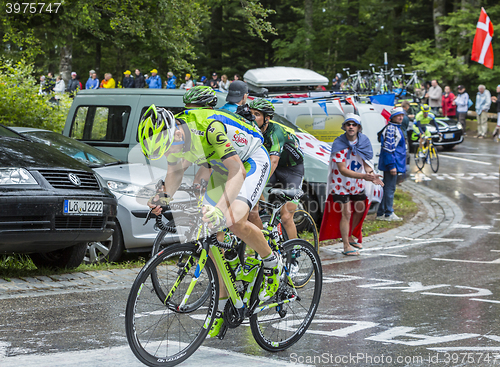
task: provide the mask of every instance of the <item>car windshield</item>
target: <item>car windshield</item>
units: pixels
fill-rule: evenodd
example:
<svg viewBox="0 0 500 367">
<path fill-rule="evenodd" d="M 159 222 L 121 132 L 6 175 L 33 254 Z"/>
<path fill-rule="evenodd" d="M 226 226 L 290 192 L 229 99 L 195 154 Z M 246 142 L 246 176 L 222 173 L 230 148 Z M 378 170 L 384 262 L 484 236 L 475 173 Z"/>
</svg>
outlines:
<svg viewBox="0 0 500 367">
<path fill-rule="evenodd" d="M 22 138 L 22 136 L 15 132 L 11 130 L 0 125 L 0 137 L 7 137 L 18 138 Z"/>
<path fill-rule="evenodd" d="M 93 168 L 117 164 L 122 162 L 108 154 L 101 151 L 91 146 L 73 139 L 54 132 L 42 131 L 25 132 L 24 134 L 34 140 L 52 146 L 67 155 L 76 159 Z"/>
</svg>

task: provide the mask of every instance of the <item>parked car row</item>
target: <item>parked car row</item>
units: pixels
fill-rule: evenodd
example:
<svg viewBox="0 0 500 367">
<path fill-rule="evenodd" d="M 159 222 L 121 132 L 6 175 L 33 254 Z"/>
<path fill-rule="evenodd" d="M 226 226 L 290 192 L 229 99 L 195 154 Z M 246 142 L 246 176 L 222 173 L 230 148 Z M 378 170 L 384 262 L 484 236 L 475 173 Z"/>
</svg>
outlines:
<svg viewBox="0 0 500 367">
<path fill-rule="evenodd" d="M 0 125 L 0 253 L 29 253 L 36 266 L 76 267 L 81 263 L 85 254 L 88 241 L 106 241 L 113 233 L 114 220 L 117 213 L 117 201 L 101 177 L 87 166 L 47 145 L 33 142 L 12 130 Z"/>
</svg>

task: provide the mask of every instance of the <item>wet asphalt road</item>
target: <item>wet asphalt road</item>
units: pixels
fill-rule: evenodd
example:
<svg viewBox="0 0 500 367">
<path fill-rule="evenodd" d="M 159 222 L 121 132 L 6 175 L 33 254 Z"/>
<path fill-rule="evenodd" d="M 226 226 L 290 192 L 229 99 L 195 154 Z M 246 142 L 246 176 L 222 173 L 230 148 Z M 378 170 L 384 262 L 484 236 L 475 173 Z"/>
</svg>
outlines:
<svg viewBox="0 0 500 367">
<path fill-rule="evenodd" d="M 435 239 L 429 232 L 422 238 L 407 236 L 397 240 L 410 246 L 394 246 L 374 255 L 377 245 L 370 246 L 370 238 L 365 239 L 366 252 L 357 258 L 345 258 L 336 251 L 321 250 L 324 278 L 323 294 L 317 315 L 306 335 L 289 350 L 272 355 L 257 347 L 246 325 L 227 332 L 225 341 L 207 341 L 195 355 L 182 365 L 186 366 L 239 364 L 251 366 L 262 366 L 300 363 L 321 366 L 481 366 L 500 365 L 500 210 L 499 179 L 500 145 L 490 141 L 469 138 L 450 152 L 440 151 L 440 168 L 438 174 L 433 174 L 427 165 L 422 172 L 417 172 L 413 164 L 409 181 L 421 188 L 435 191 L 457 205 L 455 218 L 461 218 L 460 223 L 452 223 L 446 236 Z M 0 366 L 141 366 L 127 347 L 123 317 L 128 290 L 120 286 L 106 291 L 100 288 L 72 293 L 28 296 L 0 300 Z"/>
</svg>

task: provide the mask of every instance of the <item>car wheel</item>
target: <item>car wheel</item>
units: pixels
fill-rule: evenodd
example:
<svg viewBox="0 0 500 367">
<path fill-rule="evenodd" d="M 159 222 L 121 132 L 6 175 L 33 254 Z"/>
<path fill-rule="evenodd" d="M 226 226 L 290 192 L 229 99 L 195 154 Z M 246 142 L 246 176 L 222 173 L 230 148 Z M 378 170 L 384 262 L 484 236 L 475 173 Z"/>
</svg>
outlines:
<svg viewBox="0 0 500 367">
<path fill-rule="evenodd" d="M 106 240 L 102 241 L 88 242 L 86 252 L 83 260 L 85 264 L 93 264 L 107 261 L 110 262 L 116 262 L 121 257 L 123 250 L 123 239 L 121 231 L 121 228 L 118 223 L 114 223 L 116 224 L 111 228 L 114 230 L 112 235 Z"/>
<path fill-rule="evenodd" d="M 455 146 L 455 144 L 451 144 L 453 145 L 443 145 L 442 148 L 447 151 L 452 150 Z"/>
<path fill-rule="evenodd" d="M 43 267 L 50 268 L 75 268 L 79 266 L 82 262 L 87 248 L 87 243 L 80 243 L 66 248 L 45 253 L 34 253 L 29 255 L 34 264 L 39 268 Z"/>
</svg>

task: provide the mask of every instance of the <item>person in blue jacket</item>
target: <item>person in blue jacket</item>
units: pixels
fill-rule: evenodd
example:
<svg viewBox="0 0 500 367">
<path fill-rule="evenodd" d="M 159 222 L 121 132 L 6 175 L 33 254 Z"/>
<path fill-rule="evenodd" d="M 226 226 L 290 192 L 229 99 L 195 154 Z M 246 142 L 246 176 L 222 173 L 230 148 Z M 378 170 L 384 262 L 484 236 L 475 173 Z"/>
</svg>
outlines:
<svg viewBox="0 0 500 367">
<path fill-rule="evenodd" d="M 99 79 L 97 79 L 97 75 L 95 70 L 90 70 L 89 74 L 89 78 L 87 82 L 86 81 L 85 89 L 99 89 Z"/>
<path fill-rule="evenodd" d="M 401 124 L 405 114 L 403 108 L 397 107 L 392 110 L 390 121 L 382 131 L 380 135 L 381 149 L 379 159 L 378 169 L 384 172 L 384 192 L 383 197 L 378 209 L 377 216 L 377 220 L 398 221 L 403 220 L 395 214 L 393 207 L 394 195 L 396 187 L 398 173 L 406 173 L 406 150 L 405 135 L 401 129 Z"/>
<path fill-rule="evenodd" d="M 162 82 L 161 78 L 157 73 L 159 72 L 155 69 L 151 70 L 151 75 L 150 77 L 146 79 L 146 84 L 150 87 L 148 88 L 157 89 L 161 89 L 162 87 Z"/>
<path fill-rule="evenodd" d="M 167 80 L 166 85 L 166 89 L 176 89 L 176 78 L 173 72 L 169 71 L 167 74 L 168 79 Z"/>
</svg>

